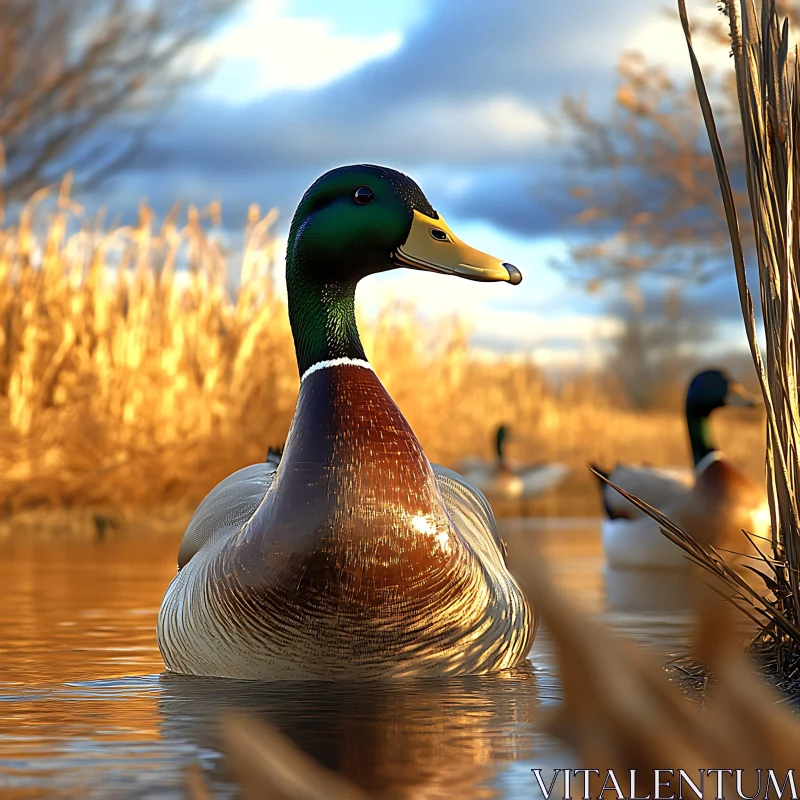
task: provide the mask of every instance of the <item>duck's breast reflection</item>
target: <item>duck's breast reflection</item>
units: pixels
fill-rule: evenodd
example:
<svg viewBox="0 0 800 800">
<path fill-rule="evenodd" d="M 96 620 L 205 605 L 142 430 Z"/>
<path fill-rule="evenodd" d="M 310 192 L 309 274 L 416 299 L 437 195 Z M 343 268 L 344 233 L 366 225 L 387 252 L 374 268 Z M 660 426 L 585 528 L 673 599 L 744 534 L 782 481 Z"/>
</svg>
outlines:
<svg viewBox="0 0 800 800">
<path fill-rule="evenodd" d="M 533 759 L 536 741 L 540 736 L 535 727 L 539 708 L 536 677 L 529 660 L 522 667 L 489 676 L 363 683 L 301 682 L 256 682 L 164 675 L 159 703 L 164 738 L 182 739 L 200 752 L 220 752 L 219 719 L 231 709 L 245 709 L 265 719 L 291 738 L 300 748 L 331 769 L 342 774 L 366 790 L 396 797 L 495 797 L 503 763 Z M 223 759 L 210 759 L 215 762 L 208 775 L 211 785 L 222 786 L 230 781 Z"/>
</svg>

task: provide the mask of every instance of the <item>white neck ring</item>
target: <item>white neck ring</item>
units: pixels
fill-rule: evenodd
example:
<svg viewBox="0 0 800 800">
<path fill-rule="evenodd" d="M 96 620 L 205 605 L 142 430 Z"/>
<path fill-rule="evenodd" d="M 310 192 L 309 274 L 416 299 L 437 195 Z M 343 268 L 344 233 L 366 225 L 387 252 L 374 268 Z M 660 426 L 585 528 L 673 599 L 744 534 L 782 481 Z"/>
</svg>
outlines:
<svg viewBox="0 0 800 800">
<path fill-rule="evenodd" d="M 345 366 L 354 366 L 366 369 L 372 371 L 372 367 L 367 360 L 360 359 L 356 359 L 345 357 L 318 362 L 310 366 L 302 375 L 300 379 L 301 384 L 307 377 L 315 372 L 332 367 Z"/>
<path fill-rule="evenodd" d="M 697 463 L 695 467 L 695 473 L 698 474 L 702 473 L 708 466 L 718 460 L 722 457 L 722 453 L 716 450 L 712 450 Z"/>
</svg>

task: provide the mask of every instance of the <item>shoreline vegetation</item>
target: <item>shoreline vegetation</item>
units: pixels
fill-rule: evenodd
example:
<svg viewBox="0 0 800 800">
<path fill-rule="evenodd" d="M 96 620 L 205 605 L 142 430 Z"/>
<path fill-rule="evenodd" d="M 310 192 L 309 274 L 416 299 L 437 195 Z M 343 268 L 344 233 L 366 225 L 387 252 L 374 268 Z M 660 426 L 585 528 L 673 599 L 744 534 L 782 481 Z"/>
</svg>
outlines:
<svg viewBox="0 0 800 800">
<path fill-rule="evenodd" d="M 760 626 L 752 648 L 769 668 L 785 692 L 797 695 L 800 658 L 800 440 L 797 380 L 800 364 L 796 344 L 800 322 L 800 294 L 797 281 L 797 262 L 800 255 L 798 228 L 798 178 L 800 174 L 800 63 L 787 18 L 781 19 L 774 0 L 723 3 L 720 10 L 728 16 L 745 155 L 746 183 L 755 239 L 755 250 L 765 335 L 764 355 L 757 335 L 753 299 L 747 283 L 746 255 L 732 181 L 720 140 L 702 72 L 694 50 L 685 0 L 678 0 L 679 13 L 689 52 L 696 91 L 706 127 L 722 197 L 745 327 L 767 412 L 766 480 L 772 523 L 772 538 L 757 548 L 759 557 L 751 567 L 767 590 L 738 575 L 712 548 L 703 547 L 663 517 L 662 531 L 687 551 L 694 561 L 723 581 L 726 600 Z"/>
<path fill-rule="evenodd" d="M 267 447 L 284 443 L 299 385 L 284 296 L 275 277 L 284 262 L 274 230 L 277 212 L 251 207 L 240 251 L 227 251 L 220 233 L 220 206 L 176 208 L 160 223 L 144 203 L 134 225 L 106 224 L 103 215 L 89 221 L 69 193 L 69 176 L 57 192 L 40 191 L 23 207 L 17 223 L 0 228 L 0 336 L 4 357 L 0 367 L 0 538 L 38 526 L 86 528 L 86 516 L 109 517 L 108 529 L 186 516 L 217 482 L 240 467 L 265 459 Z M 432 323 L 421 320 L 412 307 L 396 303 L 359 322 L 365 347 L 376 371 L 410 422 L 432 460 L 450 466 L 468 454 L 491 458 L 495 426 L 504 422 L 514 429 L 508 455 L 515 462 L 562 461 L 573 469 L 561 488 L 526 505 L 526 513 L 593 517 L 599 512 L 598 492 L 587 461 L 689 465 L 683 409 L 646 412 L 626 408 L 611 378 L 588 374 L 555 384 L 544 377 L 531 357 L 488 361 L 470 349 L 468 324 L 448 317 Z M 753 476 L 763 480 L 763 415 L 727 413 L 714 423 L 722 447 Z M 496 504 L 497 515 L 519 514 L 519 504 Z"/>
</svg>

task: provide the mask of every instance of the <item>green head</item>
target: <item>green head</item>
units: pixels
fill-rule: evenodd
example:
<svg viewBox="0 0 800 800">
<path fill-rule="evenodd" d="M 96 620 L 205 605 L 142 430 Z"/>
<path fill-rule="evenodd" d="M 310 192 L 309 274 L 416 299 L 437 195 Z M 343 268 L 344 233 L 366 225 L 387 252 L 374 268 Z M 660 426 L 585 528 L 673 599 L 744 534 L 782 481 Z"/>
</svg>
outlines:
<svg viewBox="0 0 800 800">
<path fill-rule="evenodd" d="M 688 387 L 686 399 L 686 414 L 695 465 L 716 448 L 711 441 L 708 419 L 713 411 L 723 406 L 756 407 L 758 403 L 726 370 L 713 369 L 700 372 L 694 376 Z"/>
<path fill-rule="evenodd" d="M 318 362 L 342 357 L 365 359 L 355 324 L 354 299 L 356 284 L 365 276 L 403 266 L 455 275 L 474 280 L 520 283 L 521 275 L 515 267 L 470 247 L 459 240 L 433 208 L 417 184 L 407 176 L 392 169 L 371 165 L 357 165 L 337 168 L 321 176 L 305 193 L 292 219 L 287 249 L 287 284 L 290 316 L 300 372 Z"/>
<path fill-rule="evenodd" d="M 734 380 L 726 370 L 713 369 L 700 372 L 692 379 L 687 390 L 686 405 L 687 412 L 697 416 L 708 416 L 716 409 L 727 405 L 752 408 L 758 405 L 757 401 L 747 393 L 740 383 Z"/>
</svg>

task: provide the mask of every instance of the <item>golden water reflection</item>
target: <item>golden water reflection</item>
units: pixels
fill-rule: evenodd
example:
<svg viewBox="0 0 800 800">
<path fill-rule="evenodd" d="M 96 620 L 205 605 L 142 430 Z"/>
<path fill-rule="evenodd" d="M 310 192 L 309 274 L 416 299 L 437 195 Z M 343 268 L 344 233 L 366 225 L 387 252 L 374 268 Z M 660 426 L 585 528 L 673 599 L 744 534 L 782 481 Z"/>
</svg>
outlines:
<svg viewBox="0 0 800 800">
<path fill-rule="evenodd" d="M 163 591 L 174 573 L 178 536 L 165 540 L 110 539 L 92 544 L 3 545 L 0 549 L 0 583 L 5 589 L 0 615 L 0 795 L 12 797 L 184 797 L 184 769 L 199 761 L 217 797 L 234 797 L 217 737 L 217 721 L 222 711 L 242 706 L 272 721 L 315 757 L 381 797 L 406 798 L 470 797 L 527 798 L 539 796 L 530 768 L 566 767 L 573 763 L 571 754 L 538 727 L 544 709 L 558 701 L 559 692 L 551 644 L 545 630 L 536 639 L 529 664 L 498 676 L 373 684 L 265 684 L 161 675 L 162 663 L 155 640 L 155 620 Z M 546 557 L 559 584 L 592 610 L 604 609 L 612 625 L 665 654 L 683 647 L 689 622 L 684 595 L 666 579 L 618 580 L 603 572 L 597 522 L 561 520 L 506 521 L 502 532 L 509 545 L 511 561 Z"/>
</svg>

